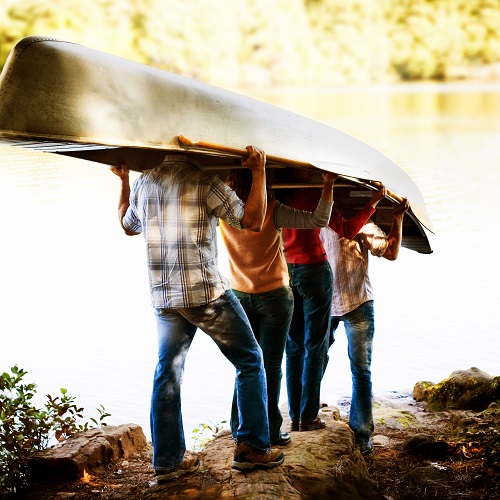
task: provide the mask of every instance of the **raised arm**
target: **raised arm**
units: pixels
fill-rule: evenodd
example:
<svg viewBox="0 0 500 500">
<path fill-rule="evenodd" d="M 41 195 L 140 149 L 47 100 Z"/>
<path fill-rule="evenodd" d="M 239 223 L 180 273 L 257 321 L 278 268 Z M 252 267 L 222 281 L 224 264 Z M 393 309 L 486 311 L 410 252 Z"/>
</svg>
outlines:
<svg viewBox="0 0 500 500">
<path fill-rule="evenodd" d="M 375 211 L 377 204 L 387 195 L 387 190 L 384 185 L 381 184 L 378 190 L 373 192 L 372 193 L 370 200 L 362 210 L 349 220 L 345 219 L 339 212 L 335 210 L 333 211 L 328 226 L 340 235 L 349 239 L 353 239 L 370 218 Z"/>
<path fill-rule="evenodd" d="M 110 170 L 121 179 L 121 187 L 119 199 L 118 210 L 118 216 L 120 224 L 127 235 L 135 235 L 140 233 L 133 232 L 123 226 L 123 219 L 128 209 L 130 202 L 130 191 L 129 170 L 125 163 L 122 162 L 119 168 L 114 166 L 110 166 Z"/>
<path fill-rule="evenodd" d="M 334 182 L 338 179 L 338 175 L 330 172 L 322 174 L 323 178 L 323 186 L 321 199 L 333 203 L 333 194 Z"/>
<path fill-rule="evenodd" d="M 409 208 L 408 200 L 406 198 L 398 205 L 394 206 L 392 228 L 387 238 L 388 246 L 382 257 L 388 260 L 393 261 L 397 259 L 401 245 L 402 237 L 402 226 L 404 214 Z"/>
<path fill-rule="evenodd" d="M 314 212 L 296 209 L 280 203 L 277 205 L 275 215 L 275 224 L 277 228 L 286 228 L 305 229 L 325 227 L 328 223 L 330 218 L 333 202 L 333 193 L 334 181 L 338 178 L 338 174 L 328 173 L 323 174 L 323 184 L 322 195 Z"/>
<path fill-rule="evenodd" d="M 242 228 L 255 232 L 260 232 L 263 224 L 267 208 L 267 201 L 266 184 L 265 169 L 266 157 L 265 152 L 253 146 L 247 146 L 248 157 L 241 160 L 242 166 L 251 169 L 252 173 L 252 186 L 247 200 L 245 204 L 244 215 L 241 221 Z"/>
</svg>

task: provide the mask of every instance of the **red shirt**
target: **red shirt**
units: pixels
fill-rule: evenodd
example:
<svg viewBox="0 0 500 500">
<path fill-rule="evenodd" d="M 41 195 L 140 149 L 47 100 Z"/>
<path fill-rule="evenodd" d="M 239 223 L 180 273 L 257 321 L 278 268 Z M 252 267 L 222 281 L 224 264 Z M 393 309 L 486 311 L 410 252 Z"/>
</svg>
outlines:
<svg viewBox="0 0 500 500">
<path fill-rule="evenodd" d="M 282 228 L 282 236 L 286 261 L 290 264 L 311 264 L 327 261 L 327 256 L 320 238 L 320 229 L 292 229 Z M 348 221 L 333 207 L 328 226 L 338 234 L 349 239 L 353 239 L 376 210 L 368 203 L 358 214 Z M 289 190 L 283 197 L 283 203 L 295 208 L 303 210 L 314 211 L 321 195 L 321 190 L 312 188 Z"/>
</svg>

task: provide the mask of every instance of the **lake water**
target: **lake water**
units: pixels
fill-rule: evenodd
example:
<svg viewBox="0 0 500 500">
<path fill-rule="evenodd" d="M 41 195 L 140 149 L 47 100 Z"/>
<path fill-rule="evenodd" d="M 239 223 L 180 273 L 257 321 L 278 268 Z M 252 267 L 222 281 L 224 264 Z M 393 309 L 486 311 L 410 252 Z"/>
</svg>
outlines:
<svg viewBox="0 0 500 500">
<path fill-rule="evenodd" d="M 436 231 L 430 238 L 434 254 L 424 255 L 403 249 L 396 263 L 372 258 L 371 272 L 376 294 L 376 335 L 373 365 L 374 395 L 394 390 L 407 392 L 419 380 L 441 381 L 455 370 L 475 366 L 494 375 L 500 375 L 500 315 L 493 314 L 500 303 L 499 227 L 500 143 L 500 86 L 453 86 L 423 85 L 332 90 L 324 89 L 260 91 L 253 96 L 322 121 L 359 138 L 389 156 L 412 177 L 421 190 Z M 0 146 L 0 201 L 2 209 L 0 312 L 0 371 L 7 371 L 15 362 L 29 372 L 25 380 L 37 383 L 40 398 L 65 386 L 90 417 L 98 415 L 94 409 L 102 403 L 111 415 L 108 424 L 140 423 L 149 439 L 149 401 L 156 354 L 155 320 L 149 302 L 143 239 L 125 237 L 117 222 L 118 179 L 104 166 L 53 155 Z M 218 423 L 228 418 L 234 378 L 232 367 L 203 333 L 198 332 L 187 359 L 183 390 L 184 424 L 189 445 L 192 429 L 200 423 Z M 350 376 L 344 331 L 339 331 L 322 388 L 322 400 L 334 405 L 338 398 L 350 394 Z M 227 269 L 221 250 L 221 269 Z M 283 384 L 282 399 L 286 403 L 286 392 Z"/>
</svg>

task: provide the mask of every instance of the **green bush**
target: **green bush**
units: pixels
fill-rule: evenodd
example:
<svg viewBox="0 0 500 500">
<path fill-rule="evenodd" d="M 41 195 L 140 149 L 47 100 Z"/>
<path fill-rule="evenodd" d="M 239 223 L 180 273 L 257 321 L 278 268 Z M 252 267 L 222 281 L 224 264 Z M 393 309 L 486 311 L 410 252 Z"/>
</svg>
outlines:
<svg viewBox="0 0 500 500">
<path fill-rule="evenodd" d="M 198 427 L 194 428 L 192 432 L 193 434 L 192 438 L 193 442 L 193 450 L 197 451 L 203 449 L 210 441 L 218 436 L 225 429 L 226 419 L 217 424 L 213 424 L 211 421 L 209 424 L 204 423 L 200 423 Z"/>
<path fill-rule="evenodd" d="M 62 441 L 76 433 L 87 430 L 92 427 L 106 425 L 104 419 L 109 416 L 102 405 L 97 409 L 99 417 L 84 421 L 83 408 L 77 406 L 74 397 L 70 396 L 64 388 L 60 389 L 61 396 L 54 397 L 47 395 L 47 401 L 42 408 L 37 408 L 32 401 L 36 393 L 36 384 L 23 382 L 26 371 L 16 365 L 11 368 L 11 373 L 4 372 L 0 377 L 0 497 L 13 493 L 26 486 L 28 479 L 28 459 L 37 451 L 47 448 L 52 441 Z"/>
</svg>

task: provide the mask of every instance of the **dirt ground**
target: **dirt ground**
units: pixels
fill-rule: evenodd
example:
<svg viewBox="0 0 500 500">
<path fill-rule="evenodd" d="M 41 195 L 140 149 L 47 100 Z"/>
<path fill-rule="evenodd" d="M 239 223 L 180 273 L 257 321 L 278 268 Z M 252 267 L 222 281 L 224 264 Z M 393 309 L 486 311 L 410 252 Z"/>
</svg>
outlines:
<svg viewBox="0 0 500 500">
<path fill-rule="evenodd" d="M 388 434 L 393 444 L 386 447 L 377 447 L 372 455 L 365 459 L 370 474 L 381 492 L 389 500 L 408 500 L 428 498 L 435 498 L 441 500 L 455 500 L 462 499 L 487 500 L 500 499 L 500 458 L 498 454 L 498 433 L 496 460 L 492 455 L 492 449 L 486 437 L 482 443 L 480 438 L 471 442 L 455 441 L 456 437 L 435 433 L 435 445 L 443 443 L 442 447 L 436 446 L 434 451 L 430 449 L 422 453 L 412 453 L 403 449 L 403 444 L 408 438 L 408 433 L 399 431 Z"/>
<path fill-rule="evenodd" d="M 404 428 L 396 429 L 386 425 L 377 425 L 374 437 L 375 451 L 365 458 L 368 470 L 380 493 L 388 500 L 404 500 L 430 498 L 437 498 L 441 500 L 489 500 L 500 499 L 500 408 L 498 404 L 493 410 L 480 413 L 453 411 L 432 414 L 409 424 Z M 110 469 L 78 481 L 36 484 L 15 498 L 19 500 L 90 499 L 123 500 L 141 499 L 153 483 L 154 477 L 151 465 L 151 451 L 149 448 L 126 460 L 114 465 Z M 198 498 L 195 491 L 192 498 Z"/>
</svg>

